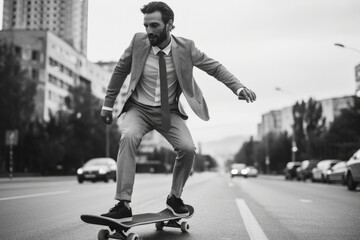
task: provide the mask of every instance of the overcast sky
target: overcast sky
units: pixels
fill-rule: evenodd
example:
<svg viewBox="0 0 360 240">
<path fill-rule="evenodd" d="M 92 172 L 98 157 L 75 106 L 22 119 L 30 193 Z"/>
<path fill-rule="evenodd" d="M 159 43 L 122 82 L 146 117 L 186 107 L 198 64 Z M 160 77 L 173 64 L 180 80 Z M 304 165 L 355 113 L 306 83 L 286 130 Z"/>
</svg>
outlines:
<svg viewBox="0 0 360 240">
<path fill-rule="evenodd" d="M 243 101 L 238 101 L 235 95 L 217 80 L 198 70 L 194 72 L 196 80 L 202 89 L 210 111 L 210 121 L 206 122 L 199 119 L 189 110 L 188 125 L 193 134 L 195 141 L 215 140 L 235 135 L 257 135 L 257 125 L 261 120 L 261 115 L 269 111 L 292 105 L 297 100 L 307 100 L 310 96 L 317 100 L 354 94 L 355 88 L 355 75 L 354 68 L 360 61 L 360 53 L 346 48 L 335 47 L 333 43 L 341 43 L 351 48 L 360 49 L 360 0 L 197 0 L 178 0 L 165 1 L 174 10 L 176 27 L 172 34 L 194 40 L 197 47 L 211 57 L 219 61 L 249 88 L 256 92 L 258 100 L 250 105 Z M 135 32 L 143 32 L 143 16 L 139 9 L 150 1 L 89 0 L 88 51 L 88 58 L 92 61 L 118 60 L 125 49 L 129 44 Z M 284 92 L 275 91 L 275 87 L 280 87 Z M 2 19 L 2 0 L 0 9 Z"/>
</svg>

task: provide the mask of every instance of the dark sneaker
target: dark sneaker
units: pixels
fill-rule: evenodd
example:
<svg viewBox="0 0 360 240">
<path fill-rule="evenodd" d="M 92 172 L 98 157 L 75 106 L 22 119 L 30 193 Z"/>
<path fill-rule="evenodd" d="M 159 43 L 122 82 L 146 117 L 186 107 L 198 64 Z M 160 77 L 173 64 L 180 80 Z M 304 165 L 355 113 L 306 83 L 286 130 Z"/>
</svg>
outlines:
<svg viewBox="0 0 360 240">
<path fill-rule="evenodd" d="M 132 220 L 132 210 L 126 206 L 124 202 L 120 201 L 120 202 L 110 209 L 108 213 L 102 214 L 101 216 L 117 219 L 121 222 L 133 221 Z"/>
<path fill-rule="evenodd" d="M 189 215 L 189 211 L 183 202 L 181 198 L 177 198 L 174 196 L 170 196 L 172 197 L 168 197 L 166 203 L 168 209 L 171 210 L 174 215 L 181 217 L 185 217 Z"/>
</svg>

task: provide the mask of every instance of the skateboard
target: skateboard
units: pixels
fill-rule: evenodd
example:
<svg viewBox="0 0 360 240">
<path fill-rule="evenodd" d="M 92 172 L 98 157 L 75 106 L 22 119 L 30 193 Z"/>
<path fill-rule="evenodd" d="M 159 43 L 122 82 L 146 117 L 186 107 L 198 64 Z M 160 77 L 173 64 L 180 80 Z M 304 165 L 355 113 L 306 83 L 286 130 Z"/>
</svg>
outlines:
<svg viewBox="0 0 360 240">
<path fill-rule="evenodd" d="M 139 235 L 135 233 L 125 233 L 131 228 L 137 226 L 155 223 L 156 230 L 161 230 L 165 227 L 179 228 L 183 232 L 188 232 L 190 227 L 190 226 L 186 221 L 180 222 L 181 219 L 191 218 L 194 213 L 194 209 L 191 205 L 186 205 L 189 211 L 189 215 L 185 217 L 180 217 L 173 214 L 169 209 L 165 209 L 157 213 L 145 213 L 141 214 L 133 215 L 133 220 L 126 222 L 119 222 L 118 220 L 106 217 L 95 215 L 89 215 L 85 214 L 81 215 L 81 219 L 85 222 L 91 224 L 107 226 L 113 233 L 106 229 L 101 229 L 98 233 L 98 240 L 116 239 L 125 240 L 140 240 Z"/>
</svg>

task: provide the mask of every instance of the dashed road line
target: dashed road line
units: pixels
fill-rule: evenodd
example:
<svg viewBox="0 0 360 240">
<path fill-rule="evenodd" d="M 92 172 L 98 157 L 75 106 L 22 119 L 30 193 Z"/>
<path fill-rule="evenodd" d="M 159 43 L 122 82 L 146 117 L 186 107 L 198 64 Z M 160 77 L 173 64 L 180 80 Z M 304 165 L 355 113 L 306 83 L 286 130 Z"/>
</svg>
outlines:
<svg viewBox="0 0 360 240">
<path fill-rule="evenodd" d="M 268 239 L 263 231 L 260 226 L 256 219 L 247 205 L 244 199 L 236 199 L 236 203 L 239 210 L 244 223 L 251 240 L 268 240 Z"/>
<path fill-rule="evenodd" d="M 311 203 L 314 201 L 307 199 L 299 199 L 300 202 L 305 203 Z"/>
<path fill-rule="evenodd" d="M 48 192 L 35 194 L 25 195 L 16 196 L 10 197 L 0 198 L 0 201 L 13 200 L 28 198 L 40 197 L 47 196 L 63 194 L 70 192 L 71 191 L 56 191 L 54 192 Z"/>
</svg>

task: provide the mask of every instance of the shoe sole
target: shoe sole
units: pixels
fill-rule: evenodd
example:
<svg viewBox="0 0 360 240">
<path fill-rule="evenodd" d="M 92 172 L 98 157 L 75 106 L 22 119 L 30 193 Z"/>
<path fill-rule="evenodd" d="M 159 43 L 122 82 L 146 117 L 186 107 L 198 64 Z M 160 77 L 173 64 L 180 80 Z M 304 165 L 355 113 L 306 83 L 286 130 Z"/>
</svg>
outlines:
<svg viewBox="0 0 360 240">
<path fill-rule="evenodd" d="M 181 217 L 185 217 L 189 216 L 189 212 L 185 213 L 176 213 L 172 207 L 168 205 L 167 204 L 167 208 L 176 216 Z"/>
</svg>

